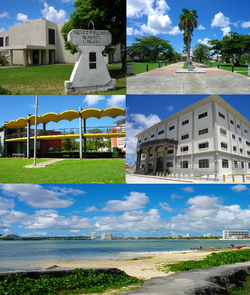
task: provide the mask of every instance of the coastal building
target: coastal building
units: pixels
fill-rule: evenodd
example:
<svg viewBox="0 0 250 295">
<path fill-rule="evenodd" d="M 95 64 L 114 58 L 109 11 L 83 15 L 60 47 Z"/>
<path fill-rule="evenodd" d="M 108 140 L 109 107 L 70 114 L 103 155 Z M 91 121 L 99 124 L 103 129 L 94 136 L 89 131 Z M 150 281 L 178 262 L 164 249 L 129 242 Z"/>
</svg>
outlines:
<svg viewBox="0 0 250 295">
<path fill-rule="evenodd" d="M 204 234 L 203 237 L 209 237 L 209 238 L 214 236 L 211 234 Z"/>
<path fill-rule="evenodd" d="M 97 233 L 95 232 L 91 232 L 91 239 L 97 239 Z"/>
<path fill-rule="evenodd" d="M 9 31 L 0 32 L 0 53 L 4 54 L 10 57 L 10 65 L 17 64 L 22 64 L 23 66 L 32 65 L 40 65 L 58 63 L 75 63 L 77 58 L 78 54 L 71 55 L 64 47 L 65 42 L 61 35 L 61 29 L 64 23 L 58 24 L 52 21 L 48 20 L 42 18 L 42 19 L 31 20 L 21 24 L 9 27 Z M 117 44 L 115 53 L 104 57 L 107 64 L 121 61 L 121 46 Z"/>
<path fill-rule="evenodd" d="M 148 174 L 156 175 L 157 172 L 166 173 L 215 175 L 230 174 L 245 174 L 250 172 L 250 122 L 218 95 L 211 95 L 201 100 L 171 116 L 136 135 L 137 139 L 135 166 L 135 173 Z"/>
<path fill-rule="evenodd" d="M 224 230 L 223 233 L 223 239 L 248 239 L 249 237 L 249 231 L 247 230 Z"/>
<path fill-rule="evenodd" d="M 112 234 L 103 233 L 102 235 L 101 233 L 101 240 L 112 240 L 113 236 L 112 238 Z"/>
<path fill-rule="evenodd" d="M 183 238 L 182 237 L 182 236 L 177 234 L 173 234 L 172 238 L 177 239 Z"/>
</svg>

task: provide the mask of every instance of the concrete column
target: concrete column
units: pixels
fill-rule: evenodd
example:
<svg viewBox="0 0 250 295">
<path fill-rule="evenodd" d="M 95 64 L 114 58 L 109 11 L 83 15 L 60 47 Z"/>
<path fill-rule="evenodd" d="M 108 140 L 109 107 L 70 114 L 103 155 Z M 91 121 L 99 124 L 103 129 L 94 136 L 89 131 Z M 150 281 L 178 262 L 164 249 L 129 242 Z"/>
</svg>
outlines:
<svg viewBox="0 0 250 295">
<path fill-rule="evenodd" d="M 79 132 L 80 148 L 80 159 L 82 159 L 82 118 L 81 113 L 82 109 L 83 108 L 79 107 Z"/>
<path fill-rule="evenodd" d="M 26 67 L 28 63 L 27 58 L 27 52 L 24 48 L 23 53 L 23 66 Z"/>
<path fill-rule="evenodd" d="M 149 162 L 150 152 L 150 148 L 147 149 L 146 161 L 146 165 L 145 174 L 148 174 L 149 166 Z"/>
<path fill-rule="evenodd" d="M 137 152 L 137 158 L 136 169 L 136 173 L 138 173 L 140 169 L 141 159 L 141 153 L 142 151 L 141 150 Z"/>
<path fill-rule="evenodd" d="M 7 138 L 7 127 L 5 127 L 3 128 L 4 134 L 4 139 L 3 144 L 4 142 L 3 147 L 3 156 L 6 157 L 7 157 L 7 142 L 5 141 Z"/>
<path fill-rule="evenodd" d="M 156 175 L 157 163 L 157 153 L 158 147 L 155 147 L 154 150 L 154 155 L 153 170 L 153 175 Z"/>
<path fill-rule="evenodd" d="M 166 176 L 167 161 L 167 147 L 164 147 L 164 152 L 163 167 L 163 175 Z"/>
<path fill-rule="evenodd" d="M 47 48 L 45 51 L 45 60 L 44 64 L 49 64 L 49 51 Z"/>
<path fill-rule="evenodd" d="M 87 139 L 88 138 L 84 137 L 84 151 L 85 157 L 86 159 L 87 147 Z M 86 119 L 82 120 L 84 121 L 84 134 L 88 133 L 87 132 L 86 129 Z"/>
<path fill-rule="evenodd" d="M 43 157 L 45 157 L 46 149 L 46 142 L 44 139 L 43 144 Z M 46 135 L 46 123 L 43 123 L 43 135 Z"/>
<path fill-rule="evenodd" d="M 31 158 L 30 157 L 30 120 L 27 120 L 27 159 Z"/>
<path fill-rule="evenodd" d="M 13 50 L 9 50 L 10 60 L 10 66 L 13 66 Z"/>
<path fill-rule="evenodd" d="M 42 50 L 39 50 L 39 65 L 41 65 L 42 57 Z"/>
</svg>

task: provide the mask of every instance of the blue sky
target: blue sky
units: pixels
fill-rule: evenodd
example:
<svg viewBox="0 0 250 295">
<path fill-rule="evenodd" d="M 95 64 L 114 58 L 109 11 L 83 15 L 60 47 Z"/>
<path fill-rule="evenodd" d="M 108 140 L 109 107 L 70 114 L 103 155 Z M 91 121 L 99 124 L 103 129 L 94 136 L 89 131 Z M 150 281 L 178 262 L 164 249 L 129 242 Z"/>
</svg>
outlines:
<svg viewBox="0 0 250 295">
<path fill-rule="evenodd" d="M 9 0 L 7 1 L 2 1 L 0 11 L 0 31 L 8 31 L 8 27 L 11 26 L 24 23 L 25 21 L 43 18 L 53 21 L 57 23 L 63 23 L 68 21 L 71 13 L 75 11 L 73 4 L 74 0 L 27 0 L 23 1 L 15 0 Z"/>
<path fill-rule="evenodd" d="M 127 111 L 126 118 L 127 129 L 126 130 L 126 163 L 133 163 L 135 158 L 135 153 L 137 138 L 133 137 L 137 134 L 172 115 L 194 103 L 208 96 L 207 93 L 203 95 L 127 95 L 126 102 Z M 220 96 L 246 118 L 250 121 L 250 116 L 249 112 L 250 106 L 250 95 L 220 95 Z"/>
<path fill-rule="evenodd" d="M 250 16 L 249 12 L 250 4 L 249 0 L 243 0 L 239 2 L 232 0 L 177 0 L 127 0 L 127 45 L 129 46 L 133 43 L 135 38 L 150 35 L 158 36 L 170 41 L 170 43 L 178 53 L 182 53 L 181 49 L 184 47 L 182 33 L 178 30 L 179 17 L 182 13 L 182 9 L 185 8 L 192 10 L 196 9 L 198 16 L 198 27 L 194 30 L 192 40 L 191 46 L 195 46 L 198 42 L 206 44 L 208 39 L 217 39 L 221 40 L 224 35 L 231 31 L 243 34 L 250 34 Z"/>
<path fill-rule="evenodd" d="M 170 236 L 175 233 L 179 234 L 202 235 L 206 233 L 211 233 L 215 235 L 222 235 L 222 231 L 226 229 L 243 229 L 250 230 L 249 220 L 250 216 L 249 198 L 250 194 L 250 186 L 240 184 L 234 185 L 220 184 L 216 185 L 196 184 L 147 185 L 118 185 L 49 185 L 27 184 L 0 184 L 0 234 L 13 233 L 22 236 L 69 236 L 88 235 L 95 230 L 99 237 L 101 233 L 111 233 L 115 236 Z"/>
<path fill-rule="evenodd" d="M 42 115 L 48 112 L 60 113 L 67 110 L 74 110 L 79 111 L 79 105 L 82 109 L 91 108 L 95 108 L 103 110 L 110 107 L 120 107 L 125 109 L 125 96 L 121 95 L 107 96 L 102 95 L 60 96 L 53 95 L 51 96 L 38 96 L 38 115 Z M 27 114 L 35 114 L 35 110 L 36 96 L 19 96 L 13 96 L 2 96 L 0 100 L 0 127 L 6 121 L 16 120 L 21 117 L 27 117 Z M 120 116 L 114 119 L 109 117 L 105 117 L 101 119 L 91 118 L 87 120 L 87 127 L 106 126 L 114 126 L 113 122 L 120 120 L 125 117 Z M 76 119 L 71 121 L 63 120 L 57 123 L 52 122 L 48 123 L 46 129 L 48 130 L 62 128 L 79 128 L 79 121 Z M 42 129 L 42 123 L 37 127 Z"/>
</svg>

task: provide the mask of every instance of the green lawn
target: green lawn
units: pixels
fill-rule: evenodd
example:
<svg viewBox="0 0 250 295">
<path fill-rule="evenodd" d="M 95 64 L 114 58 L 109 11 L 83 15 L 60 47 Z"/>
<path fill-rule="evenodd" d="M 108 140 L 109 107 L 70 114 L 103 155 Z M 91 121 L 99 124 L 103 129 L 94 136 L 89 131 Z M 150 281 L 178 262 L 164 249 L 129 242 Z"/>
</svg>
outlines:
<svg viewBox="0 0 250 295">
<path fill-rule="evenodd" d="M 73 64 L 54 64 L 52 65 L 45 65 L 39 66 L 23 67 L 0 69 L 0 79 L 2 87 L 9 90 L 14 94 L 31 95 L 31 94 L 44 95 L 65 95 L 64 85 L 64 81 L 69 80 L 74 66 Z M 115 64 L 107 65 L 108 69 L 110 73 L 111 77 L 116 79 L 116 89 L 105 92 L 99 92 L 98 94 L 126 95 L 126 77 L 119 77 L 120 72 L 121 68 L 121 63 L 117 63 Z"/>
<path fill-rule="evenodd" d="M 236 72 L 243 75 L 248 76 L 248 66 L 243 66 L 235 67 L 234 65 L 234 72 Z M 231 72 L 232 70 L 232 64 L 222 64 L 221 66 L 220 64 L 220 69 L 226 70 Z"/>
<path fill-rule="evenodd" d="M 138 62 L 134 63 L 133 68 L 133 73 L 134 75 L 139 74 L 145 72 L 146 72 L 147 66 L 147 64 L 148 64 L 148 70 L 152 70 L 158 68 L 159 68 L 159 62 L 157 63 L 137 63 Z M 165 65 L 165 63 L 160 63 L 163 65 Z"/>
<path fill-rule="evenodd" d="M 49 165 L 43 168 L 26 168 L 23 166 L 34 164 L 34 159 L 24 159 L 0 158 L 0 164 L 1 168 L 0 173 L 0 183 L 40 183 L 38 184 L 47 183 L 125 183 L 125 159 L 86 159 L 80 160 L 74 159 L 67 159 L 63 161 Z M 37 159 L 37 164 L 46 160 L 43 159 Z"/>
</svg>

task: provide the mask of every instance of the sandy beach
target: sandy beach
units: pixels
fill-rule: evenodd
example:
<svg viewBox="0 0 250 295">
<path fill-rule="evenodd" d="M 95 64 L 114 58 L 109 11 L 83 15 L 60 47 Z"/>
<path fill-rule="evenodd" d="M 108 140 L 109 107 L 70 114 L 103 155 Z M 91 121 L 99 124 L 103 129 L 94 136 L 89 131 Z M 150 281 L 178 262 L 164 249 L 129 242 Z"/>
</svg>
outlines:
<svg viewBox="0 0 250 295">
<path fill-rule="evenodd" d="M 152 254 L 141 258 L 135 259 L 128 259 L 106 260 L 102 260 L 78 261 L 56 262 L 58 261 L 43 263 L 33 263 L 28 266 L 34 268 L 39 267 L 45 269 L 54 265 L 61 267 L 81 268 L 82 267 L 92 268 L 105 267 L 114 267 L 124 271 L 129 275 L 145 279 L 150 279 L 151 277 L 162 276 L 166 276 L 172 273 L 165 273 L 157 269 L 164 264 L 178 262 L 178 261 L 197 260 L 202 259 L 212 252 L 210 251 L 194 251 L 192 252 L 181 252 L 175 253 L 171 252 L 159 255 L 151 256 Z"/>
</svg>

